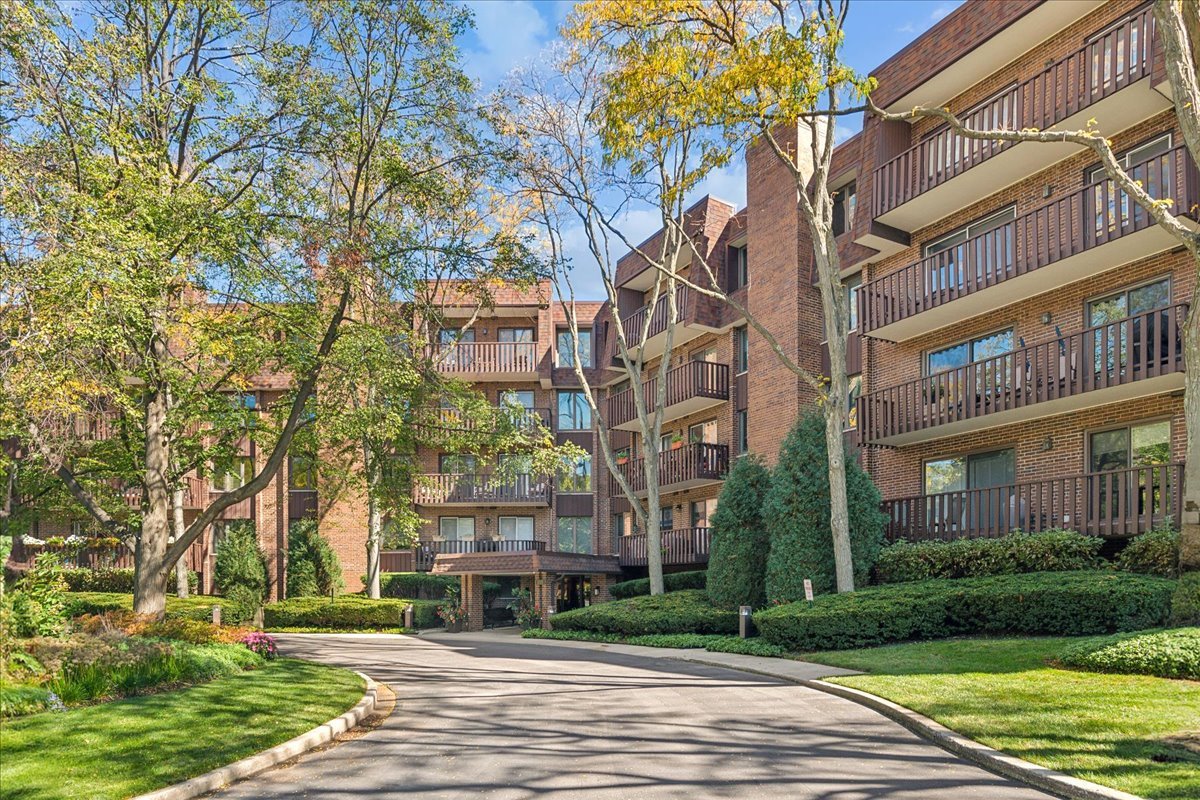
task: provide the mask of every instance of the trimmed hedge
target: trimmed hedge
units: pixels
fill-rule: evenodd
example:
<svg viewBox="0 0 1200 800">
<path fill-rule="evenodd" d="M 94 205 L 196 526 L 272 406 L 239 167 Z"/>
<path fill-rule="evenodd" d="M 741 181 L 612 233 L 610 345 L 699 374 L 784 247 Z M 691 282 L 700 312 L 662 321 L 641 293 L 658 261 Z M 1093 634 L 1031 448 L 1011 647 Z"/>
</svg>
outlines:
<svg viewBox="0 0 1200 800">
<path fill-rule="evenodd" d="M 1064 665 L 1102 672 L 1151 675 L 1164 678 L 1200 680 L 1200 628 L 1193 627 L 1119 635 L 1076 645 L 1065 651 L 1059 659 Z"/>
<path fill-rule="evenodd" d="M 554 615 L 553 624 L 556 629 L 597 631 L 632 636 L 675 633 L 736 633 L 738 625 L 737 612 L 715 608 L 701 590 L 681 590 L 655 596 L 645 596 L 599 604 Z"/>
<path fill-rule="evenodd" d="M 1200 625 L 1200 572 L 1191 572 L 1181 576 L 1171 602 L 1171 615 L 1170 622 L 1174 625 Z"/>
<path fill-rule="evenodd" d="M 664 574 L 664 588 L 666 592 L 672 592 L 690 589 L 706 589 L 707 571 L 701 570 Z M 626 599 L 639 596 L 648 596 L 650 592 L 649 578 L 641 578 L 617 583 L 610 586 L 610 592 L 615 599 Z"/>
<path fill-rule="evenodd" d="M 736 459 L 720 492 L 717 508 L 711 519 L 712 532 L 708 565 L 706 591 L 715 605 L 734 609 L 741 605 L 764 606 L 766 599 L 765 580 L 767 556 L 770 542 L 762 512 L 764 499 L 770 487 L 770 472 L 759 458 L 752 455 Z"/>
<path fill-rule="evenodd" d="M 737 636 L 704 634 L 656 634 L 627 637 L 616 634 L 582 630 L 547 630 L 538 628 L 522 632 L 523 638 L 582 641 L 680 649 L 705 649 L 712 652 L 722 652 L 769 657 L 782 657 L 786 652 L 760 638 L 742 639 Z"/>
<path fill-rule="evenodd" d="M 1151 531 L 1131 539 L 1118 555 L 1117 564 L 1120 569 L 1132 572 L 1171 578 L 1179 577 L 1179 533 L 1170 528 L 1164 528 Z"/>
<path fill-rule="evenodd" d="M 429 601 L 393 599 L 372 600 L 359 595 L 341 595 L 332 600 L 324 597 L 308 597 L 292 598 L 264 606 L 264 628 L 315 628 L 335 630 L 384 630 L 401 628 L 403 624 L 403 609 L 409 605 L 414 606 L 414 625 L 418 628 L 439 627 L 442 623 L 436 612 L 439 603 Z"/>
<path fill-rule="evenodd" d="M 1039 573 L 894 584 L 851 593 L 818 596 L 815 601 L 782 605 L 756 613 L 753 620 L 766 640 L 790 651 L 857 648 L 915 639 L 937 639 L 955 635 L 983 633 L 1012 633 L 1042 635 L 1081 635 L 1152 628 L 1166 623 L 1176 582 L 1154 577 L 1096 571 Z"/>
<path fill-rule="evenodd" d="M 380 577 L 381 597 L 435 600 L 445 599 L 447 588 L 460 585 L 458 577 L 416 572 L 406 572 L 402 573 L 382 573 Z"/>
<path fill-rule="evenodd" d="M 913 543 L 901 541 L 884 547 L 874 568 L 877 583 L 897 583 L 942 578 L 962 578 L 1049 571 L 1095 570 L 1101 563 L 1099 554 L 1103 543 L 1102 538 L 1065 530 L 1054 530 L 1038 533 L 1014 533 L 993 539 L 966 539 Z"/>
<path fill-rule="evenodd" d="M 101 614 L 111 611 L 131 611 L 133 606 L 133 596 L 129 593 L 73 592 L 65 594 L 67 617 L 76 617 L 85 614 Z M 166 599 L 166 617 L 202 620 L 211 620 L 211 610 L 214 605 L 224 605 L 224 598 L 208 595 L 200 595 L 184 598 L 168 595 Z"/>
<path fill-rule="evenodd" d="M 78 567 L 64 567 L 62 573 L 70 592 L 132 593 L 134 589 L 134 570 L 130 568 L 111 568 L 93 569 Z M 194 593 L 198 586 L 198 573 L 188 570 L 189 590 Z M 173 578 L 168 580 L 168 593 L 174 593 L 176 583 Z"/>
</svg>

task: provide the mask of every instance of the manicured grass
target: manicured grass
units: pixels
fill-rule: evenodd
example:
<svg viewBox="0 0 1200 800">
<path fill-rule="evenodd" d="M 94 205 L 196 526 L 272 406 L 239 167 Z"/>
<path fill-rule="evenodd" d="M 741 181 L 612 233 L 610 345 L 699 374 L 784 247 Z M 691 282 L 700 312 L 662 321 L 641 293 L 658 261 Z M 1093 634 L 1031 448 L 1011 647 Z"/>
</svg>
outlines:
<svg viewBox="0 0 1200 800">
<path fill-rule="evenodd" d="M 345 712 L 360 699 L 364 690 L 363 680 L 351 671 L 289 659 L 278 659 L 261 668 L 178 691 L 127 699 L 61 713 L 48 712 L 5 722 L 0 747 L 0 797 L 33 800 L 68 797 L 121 798 L 139 794 L 192 777 L 283 742 Z"/>
<path fill-rule="evenodd" d="M 835 682 L 877 694 L 930 717 L 971 738 L 1035 763 L 1153 800 L 1189 800 L 1200 796 L 1200 757 L 1162 739 L 1173 734 L 1200 731 L 1200 683 L 1130 675 L 1104 674 L 1051 668 L 1047 663 L 1071 646 L 1095 637 L 1048 638 L 956 639 L 855 650 L 804 654 L 803 659 L 865 671 L 869 675 L 835 678 Z"/>
</svg>

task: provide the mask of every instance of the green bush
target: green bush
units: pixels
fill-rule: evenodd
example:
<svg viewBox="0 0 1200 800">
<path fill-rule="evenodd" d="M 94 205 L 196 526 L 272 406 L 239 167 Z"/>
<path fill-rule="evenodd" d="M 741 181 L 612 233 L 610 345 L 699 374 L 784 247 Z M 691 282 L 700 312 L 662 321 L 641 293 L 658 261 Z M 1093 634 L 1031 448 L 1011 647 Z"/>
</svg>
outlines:
<svg viewBox="0 0 1200 800">
<path fill-rule="evenodd" d="M 239 521 L 229 526 L 225 536 L 217 546 L 214 581 L 224 600 L 221 604 L 224 622 L 245 622 L 251 620 L 266 598 L 268 577 L 265 555 L 259 545 L 254 526 L 246 521 Z"/>
<path fill-rule="evenodd" d="M 966 539 L 913 543 L 902 541 L 883 547 L 875 567 L 876 582 L 881 583 L 909 582 L 937 578 L 960 578 L 1048 571 L 1095 570 L 1101 563 L 1099 554 L 1103 539 L 1066 530 L 1052 530 L 1039 533 L 1014 533 L 994 539 Z"/>
<path fill-rule="evenodd" d="M 1128 674 L 1143 674 L 1166 678 L 1200 680 L 1200 628 L 1193 627 L 1158 631 L 1149 631 L 1118 635 L 1081 643 L 1069 648 L 1060 655 L 1059 660 L 1064 665 L 1095 671 Z"/>
<path fill-rule="evenodd" d="M 805 597 L 803 581 L 810 578 L 815 592 L 824 593 L 836 589 L 836 579 L 831 526 L 828 469 L 823 415 L 810 409 L 800 418 L 784 440 L 764 504 L 764 516 L 770 536 L 766 576 L 766 595 L 771 602 L 789 602 Z M 851 458 L 846 457 L 846 477 L 851 548 L 856 586 L 865 585 L 884 541 L 884 517 L 880 510 L 880 494 L 865 471 Z"/>
<path fill-rule="evenodd" d="M 316 519 L 301 519 L 290 522 L 288 530 L 287 572 L 286 588 L 288 597 L 315 596 L 329 596 L 344 590 L 341 566 L 337 555 L 326 539 L 320 535 Z"/>
<path fill-rule="evenodd" d="M 67 619 L 67 584 L 64 578 L 59 556 L 54 553 L 42 553 L 36 559 L 33 565 L 17 583 L 14 591 L 6 603 L 10 606 L 5 613 L 5 627 L 12 630 L 0 631 L 0 635 L 21 637 L 40 636 L 56 636 L 63 632 Z"/>
<path fill-rule="evenodd" d="M 630 636 L 586 630 L 557 630 L 531 629 L 521 634 L 525 638 L 580 641 L 678 649 L 705 649 L 709 651 L 768 657 L 781 657 L 787 654 L 783 649 L 760 638 L 742 639 L 738 636 L 715 634 L 654 634 Z"/>
<path fill-rule="evenodd" d="M 1200 572 L 1190 572 L 1181 576 L 1171 601 L 1171 609 L 1170 622 L 1174 625 L 1200 625 Z"/>
<path fill-rule="evenodd" d="M 133 606 L 132 594 L 89 592 L 76 592 L 65 595 L 67 616 L 72 618 L 87 614 L 102 614 L 112 611 L 131 611 Z M 181 598 L 169 595 L 166 599 L 166 617 L 202 620 L 211 620 L 211 610 L 214 605 L 224 605 L 224 599 L 211 596 L 196 596 Z"/>
<path fill-rule="evenodd" d="M 704 645 L 708 651 L 721 652 L 764 657 L 782 657 L 786 655 L 786 650 L 760 637 L 743 639 L 737 636 L 727 636 L 723 637 L 716 637 Z"/>
<path fill-rule="evenodd" d="M 1179 533 L 1169 527 L 1154 530 L 1131 539 L 1118 555 L 1117 562 L 1119 568 L 1131 572 L 1174 578 L 1179 576 Z"/>
<path fill-rule="evenodd" d="M 734 609 L 740 605 L 763 606 L 766 600 L 765 580 L 767 555 L 770 542 L 763 516 L 763 504 L 770 485 L 770 472 L 759 458 L 748 456 L 736 460 L 721 490 L 716 511 L 711 520 L 712 529 L 706 591 L 714 604 Z"/>
<path fill-rule="evenodd" d="M 552 617 L 554 628 L 565 630 L 588 630 L 632 636 L 651 634 L 680 633 L 733 633 L 737 631 L 738 620 L 736 611 L 719 609 L 712 605 L 702 590 L 681 590 L 655 596 L 643 596 L 594 605 L 557 614 Z"/>
<path fill-rule="evenodd" d="M 667 593 L 689 589 L 704 589 L 707 581 L 707 574 L 704 570 L 664 574 L 664 588 Z M 613 584 L 610 588 L 611 595 L 617 599 L 626 599 L 650 594 L 650 583 L 648 578 L 641 578 Z"/>
<path fill-rule="evenodd" d="M 1150 628 L 1166 623 L 1175 582 L 1154 577 L 1099 571 L 1039 573 L 893 584 L 850 593 L 818 596 L 814 601 L 782 605 L 756 613 L 753 619 L 765 640 L 789 650 L 848 649 L 916 639 L 935 639 L 975 633 L 1053 635 L 1081 635 Z"/>
<path fill-rule="evenodd" d="M 417 572 L 405 573 L 381 573 L 381 596 L 386 597 L 431 600 L 439 600 L 445 597 L 447 588 L 458 585 L 460 580 L 456 577 Z"/>
<path fill-rule="evenodd" d="M 62 571 L 70 592 L 87 592 L 132 593 L 134 589 L 134 570 L 130 568 L 107 568 L 93 569 L 78 567 L 67 567 Z M 198 573 L 189 569 L 188 574 L 189 591 L 193 593 L 197 590 L 199 581 Z M 168 582 L 168 591 L 173 594 L 177 585 L 172 577 Z"/>
<path fill-rule="evenodd" d="M 50 692 L 46 687 L 14 683 L 0 679 L 0 718 L 5 718 L 30 714 L 38 712 L 48 707 L 50 700 Z"/>
<path fill-rule="evenodd" d="M 392 599 L 373 600 L 359 595 L 342 595 L 332 599 L 325 597 L 300 597 L 269 604 L 264 607 L 264 626 L 268 628 L 312 628 L 336 630 L 387 630 L 401 628 L 403 624 L 403 609 L 409 605 L 414 606 L 414 623 L 417 628 L 439 627 L 441 622 L 436 613 L 437 603 L 432 601 Z"/>
<path fill-rule="evenodd" d="M 615 634 L 581 630 L 549 630 L 542 628 L 532 628 L 524 630 L 521 634 L 523 638 L 582 641 L 606 643 L 622 643 L 626 641 L 625 637 Z"/>
</svg>

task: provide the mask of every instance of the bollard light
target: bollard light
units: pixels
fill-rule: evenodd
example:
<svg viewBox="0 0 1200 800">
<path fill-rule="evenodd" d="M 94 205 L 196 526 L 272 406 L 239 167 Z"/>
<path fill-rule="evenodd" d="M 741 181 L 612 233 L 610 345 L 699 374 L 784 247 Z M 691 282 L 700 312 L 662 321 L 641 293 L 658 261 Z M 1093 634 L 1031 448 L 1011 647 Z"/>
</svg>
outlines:
<svg viewBox="0 0 1200 800">
<path fill-rule="evenodd" d="M 744 639 L 749 637 L 753 634 L 752 606 L 744 605 L 739 607 L 739 636 Z"/>
</svg>

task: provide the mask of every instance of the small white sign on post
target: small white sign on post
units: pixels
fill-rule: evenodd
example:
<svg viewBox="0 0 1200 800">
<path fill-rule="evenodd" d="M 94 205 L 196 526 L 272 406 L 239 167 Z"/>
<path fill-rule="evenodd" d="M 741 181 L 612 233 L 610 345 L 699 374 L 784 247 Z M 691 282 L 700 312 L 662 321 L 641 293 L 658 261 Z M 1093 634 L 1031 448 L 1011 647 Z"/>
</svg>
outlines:
<svg viewBox="0 0 1200 800">
<path fill-rule="evenodd" d="M 806 578 L 803 582 L 806 600 L 811 602 L 814 598 L 814 594 L 811 580 Z"/>
</svg>

